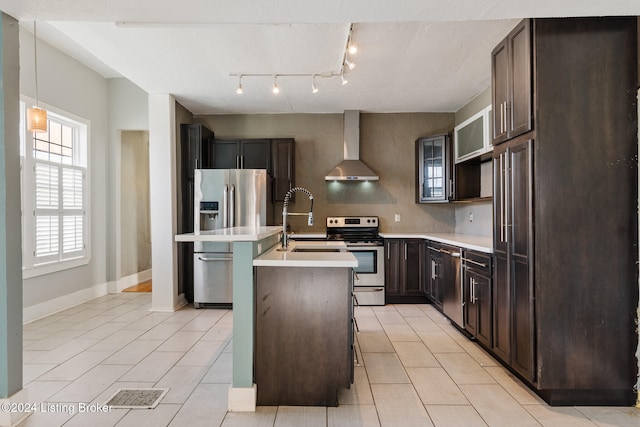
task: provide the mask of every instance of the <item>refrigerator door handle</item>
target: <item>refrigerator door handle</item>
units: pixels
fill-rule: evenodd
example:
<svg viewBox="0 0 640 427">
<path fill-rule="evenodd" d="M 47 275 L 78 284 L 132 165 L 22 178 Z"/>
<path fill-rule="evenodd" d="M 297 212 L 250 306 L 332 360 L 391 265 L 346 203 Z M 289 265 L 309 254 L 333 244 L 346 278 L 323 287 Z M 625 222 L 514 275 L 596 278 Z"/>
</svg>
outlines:
<svg viewBox="0 0 640 427">
<path fill-rule="evenodd" d="M 231 183 L 229 194 L 229 227 L 235 227 L 235 207 L 236 202 L 235 195 L 235 185 Z"/>
<path fill-rule="evenodd" d="M 229 190 L 228 189 L 228 185 L 224 184 L 223 197 L 223 205 L 222 209 L 223 217 L 223 228 L 228 228 L 228 194 Z"/>
</svg>

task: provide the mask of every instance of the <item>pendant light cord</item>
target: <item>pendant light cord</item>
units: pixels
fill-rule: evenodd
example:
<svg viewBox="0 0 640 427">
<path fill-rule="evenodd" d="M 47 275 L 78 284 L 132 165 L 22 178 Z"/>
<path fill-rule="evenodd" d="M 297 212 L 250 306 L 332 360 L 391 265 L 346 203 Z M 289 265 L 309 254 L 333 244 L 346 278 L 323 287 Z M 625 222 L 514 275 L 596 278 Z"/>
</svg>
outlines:
<svg viewBox="0 0 640 427">
<path fill-rule="evenodd" d="M 34 64 L 35 96 L 35 100 L 36 108 L 40 107 L 39 106 L 38 101 L 38 79 L 37 72 L 38 74 L 37 57 L 37 39 L 36 26 L 36 22 L 35 19 L 33 23 L 34 45 Z"/>
</svg>

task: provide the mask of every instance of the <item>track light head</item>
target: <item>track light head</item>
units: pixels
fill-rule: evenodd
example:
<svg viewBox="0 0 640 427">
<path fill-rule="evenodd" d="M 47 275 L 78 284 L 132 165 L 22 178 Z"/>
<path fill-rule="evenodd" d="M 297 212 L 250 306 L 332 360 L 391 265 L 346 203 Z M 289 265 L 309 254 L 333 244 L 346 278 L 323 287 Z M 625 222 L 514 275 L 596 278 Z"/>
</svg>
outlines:
<svg viewBox="0 0 640 427">
<path fill-rule="evenodd" d="M 351 61 L 347 58 L 345 58 L 345 65 L 351 70 L 353 70 L 356 66 L 356 64 Z"/>
<path fill-rule="evenodd" d="M 352 43 L 350 43 L 348 47 L 348 53 L 353 55 L 353 54 L 357 53 L 357 49 L 358 50 L 356 45 Z"/>
<path fill-rule="evenodd" d="M 277 84 L 277 75 L 274 75 L 274 80 L 272 89 L 272 93 L 275 94 L 279 94 L 280 92 L 280 90 Z"/>
<path fill-rule="evenodd" d="M 348 83 L 348 79 L 346 78 L 344 74 L 342 74 L 340 75 L 341 79 L 342 85 L 346 85 Z"/>
<path fill-rule="evenodd" d="M 242 75 L 240 75 L 238 85 L 236 91 L 237 94 L 243 94 L 242 79 Z"/>
<path fill-rule="evenodd" d="M 312 78 L 312 93 L 318 93 L 319 90 L 316 85 L 315 80 L 316 75 L 313 75 Z"/>
</svg>

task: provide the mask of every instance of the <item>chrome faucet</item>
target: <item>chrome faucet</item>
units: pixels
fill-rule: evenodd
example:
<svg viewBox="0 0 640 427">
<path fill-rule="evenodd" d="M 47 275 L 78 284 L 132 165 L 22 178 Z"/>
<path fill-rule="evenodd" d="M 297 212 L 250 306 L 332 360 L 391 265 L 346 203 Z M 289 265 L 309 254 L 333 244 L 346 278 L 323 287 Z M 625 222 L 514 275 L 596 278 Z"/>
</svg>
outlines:
<svg viewBox="0 0 640 427">
<path fill-rule="evenodd" d="M 284 199 L 282 216 L 283 218 L 283 228 L 282 245 L 280 250 L 286 251 L 288 247 L 287 222 L 287 217 L 290 215 L 308 216 L 308 226 L 313 226 L 313 197 L 312 193 L 308 190 L 304 188 L 300 187 L 294 187 L 287 192 Z M 288 213 L 288 205 L 290 198 L 294 192 L 303 192 L 308 195 L 311 202 L 309 213 Z"/>
</svg>

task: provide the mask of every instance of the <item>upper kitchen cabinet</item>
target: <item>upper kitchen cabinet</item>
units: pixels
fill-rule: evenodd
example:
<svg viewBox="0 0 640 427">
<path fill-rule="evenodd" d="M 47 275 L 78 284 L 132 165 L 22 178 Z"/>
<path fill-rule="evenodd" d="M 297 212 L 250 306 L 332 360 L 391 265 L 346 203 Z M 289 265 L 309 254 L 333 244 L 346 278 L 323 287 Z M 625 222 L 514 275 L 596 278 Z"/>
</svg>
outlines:
<svg viewBox="0 0 640 427">
<path fill-rule="evenodd" d="M 271 160 L 271 139 L 228 140 L 216 139 L 213 142 L 213 168 L 218 169 L 266 169 L 272 175 Z"/>
<path fill-rule="evenodd" d="M 416 203 L 448 202 L 452 195 L 451 160 L 450 137 L 446 134 L 432 136 L 419 138 L 416 142 Z"/>
<path fill-rule="evenodd" d="M 493 108 L 489 105 L 454 128 L 454 152 L 456 164 L 470 159 L 474 159 L 492 151 L 492 136 L 490 122 Z"/>
<path fill-rule="evenodd" d="M 531 29 L 530 20 L 524 20 L 492 51 L 492 82 L 493 130 L 493 144 L 500 143 L 531 130 L 533 125 L 532 114 L 532 88 L 531 69 L 532 65 L 531 40 Z"/>
<path fill-rule="evenodd" d="M 294 139 L 289 138 L 285 139 L 272 139 L 271 144 L 273 172 L 273 201 L 284 201 L 285 196 L 288 191 L 295 186 L 295 178 L 294 174 L 295 168 L 295 143 Z"/>
<path fill-rule="evenodd" d="M 211 141 L 214 137 L 214 133 L 203 125 L 199 124 L 181 124 L 181 131 L 180 149 L 181 159 L 181 174 L 183 181 L 190 179 L 192 180 L 194 175 L 194 169 L 207 168 L 211 168 L 213 161 L 213 150 L 211 146 Z"/>
</svg>

